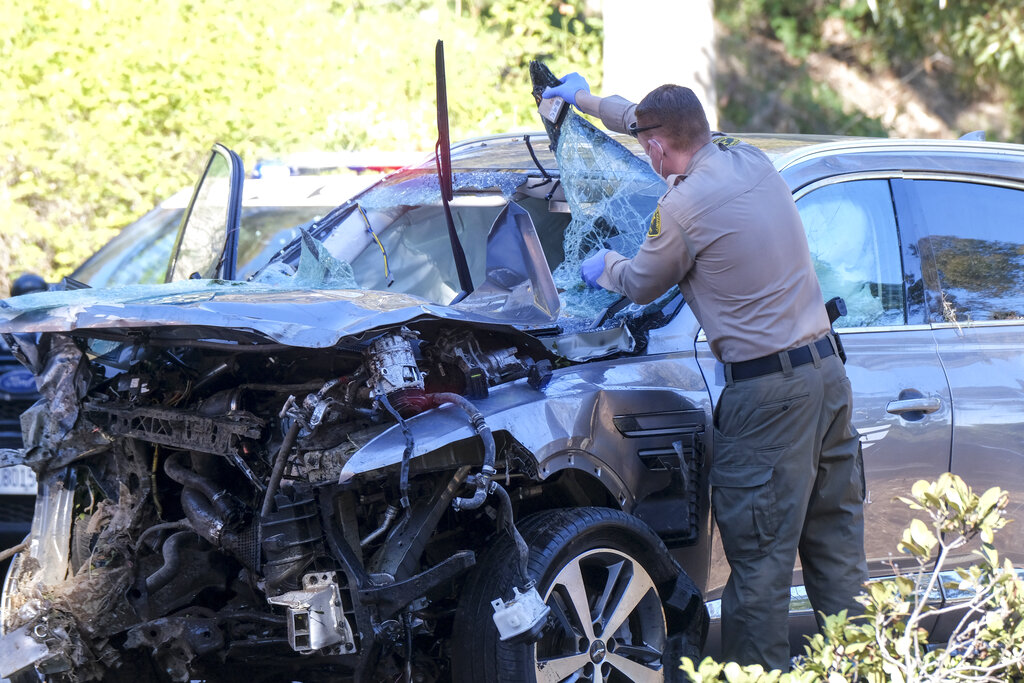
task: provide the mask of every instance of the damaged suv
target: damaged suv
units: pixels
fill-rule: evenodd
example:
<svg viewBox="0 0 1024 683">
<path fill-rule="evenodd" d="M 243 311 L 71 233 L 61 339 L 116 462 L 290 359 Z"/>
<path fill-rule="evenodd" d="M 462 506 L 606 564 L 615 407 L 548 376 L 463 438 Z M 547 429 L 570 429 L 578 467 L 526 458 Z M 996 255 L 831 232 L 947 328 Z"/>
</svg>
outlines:
<svg viewBox="0 0 1024 683">
<path fill-rule="evenodd" d="M 25 461 L 41 481 L 30 547 L 16 558 L 4 589 L 0 674 L 31 681 L 38 672 L 54 680 L 338 680 L 495 680 L 499 675 L 560 679 L 586 669 L 588 676 L 634 680 L 663 676 L 665 660 L 700 651 L 707 615 L 693 579 L 705 583 L 710 524 L 702 491 L 703 436 L 711 405 L 698 369 L 642 353 L 650 332 L 672 323 L 692 339 L 697 330 L 677 291 L 646 307 L 622 307 L 610 293 L 586 289 L 577 276 L 578 262 L 603 239 L 638 248 L 663 185 L 642 158 L 575 117 L 561 128 L 567 158 L 556 161 L 545 134 L 481 140 L 452 149 L 452 199 L 447 202 L 433 165 L 398 172 L 321 219 L 247 282 L 230 280 L 237 249 L 231 238 L 241 171 L 237 156 L 216 148 L 182 225 L 167 284 L 45 293 L 10 299 L 0 311 L 2 330 L 37 378 L 44 400 L 27 413 Z M 684 569 L 666 546 L 685 549 Z"/>
<path fill-rule="evenodd" d="M 679 655 L 698 653 L 728 569 L 712 533 L 707 487 L 712 411 L 724 381 L 690 308 L 675 289 L 648 305 L 636 306 L 580 282 L 578 264 L 603 243 L 635 254 L 664 186 L 631 138 L 605 135 L 571 112 L 545 134 L 488 138 L 452 147 L 450 161 L 397 172 L 315 222 L 249 280 L 233 281 L 240 161 L 223 147 L 215 152 L 179 233 L 168 284 L 27 295 L 0 305 L 0 329 L 35 376 L 44 399 L 25 415 L 25 460 L 41 481 L 29 548 L 12 563 L 1 604 L 0 673 L 18 681 L 160 680 L 655 681 L 672 677 Z M 1014 495 L 1024 484 L 1006 478 L 1007 463 L 1019 462 L 1021 385 L 1018 369 L 1022 258 L 1009 228 L 1018 200 L 1005 196 L 938 234 L 932 226 L 962 211 L 934 208 L 963 197 L 930 184 L 957 183 L 1024 195 L 1024 156 L 1018 148 L 959 142 L 923 144 L 750 136 L 772 157 L 797 197 L 825 296 L 844 296 L 850 311 L 841 321 L 866 465 L 867 552 L 873 576 L 889 574 L 907 511 L 892 500 L 915 480 L 952 469 L 979 486 L 995 476 Z M 815 626 L 799 592 L 799 572 L 794 576 L 793 629 Z M 1022 565 L 1021 534 L 1010 530 L 1005 556 Z M 962 255 L 991 252 L 995 267 L 974 269 Z"/>
</svg>

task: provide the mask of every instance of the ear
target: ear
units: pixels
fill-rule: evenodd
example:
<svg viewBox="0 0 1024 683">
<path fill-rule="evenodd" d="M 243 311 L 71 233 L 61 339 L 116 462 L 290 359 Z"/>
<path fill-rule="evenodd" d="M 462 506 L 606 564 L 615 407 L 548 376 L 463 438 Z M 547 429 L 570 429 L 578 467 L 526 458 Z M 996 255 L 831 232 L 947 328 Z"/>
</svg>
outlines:
<svg viewBox="0 0 1024 683">
<path fill-rule="evenodd" d="M 653 150 L 656 147 L 660 154 L 664 155 L 664 150 L 662 146 L 658 140 L 652 138 L 648 143 L 649 150 Z"/>
</svg>

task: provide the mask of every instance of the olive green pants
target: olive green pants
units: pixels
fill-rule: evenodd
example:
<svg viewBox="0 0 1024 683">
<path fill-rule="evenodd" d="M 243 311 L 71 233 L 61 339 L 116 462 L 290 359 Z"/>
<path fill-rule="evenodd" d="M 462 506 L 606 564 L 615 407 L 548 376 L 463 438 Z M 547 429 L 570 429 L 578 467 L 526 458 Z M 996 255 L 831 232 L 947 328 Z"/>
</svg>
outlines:
<svg viewBox="0 0 1024 683">
<path fill-rule="evenodd" d="M 864 476 L 859 436 L 851 424 L 852 392 L 842 362 L 834 355 L 820 359 L 815 351 L 814 362 L 792 368 L 786 355 L 781 353 L 784 371 L 746 380 L 732 381 L 727 368 L 727 383 L 715 412 L 714 454 L 710 474 L 713 510 L 731 572 L 722 597 L 722 660 L 748 664 L 759 663 L 770 669 L 789 670 L 788 616 L 791 584 L 797 554 L 801 561 L 807 594 L 816 613 L 833 614 L 845 609 L 858 613 L 862 610 L 853 599 L 867 578 L 863 539 Z"/>
</svg>

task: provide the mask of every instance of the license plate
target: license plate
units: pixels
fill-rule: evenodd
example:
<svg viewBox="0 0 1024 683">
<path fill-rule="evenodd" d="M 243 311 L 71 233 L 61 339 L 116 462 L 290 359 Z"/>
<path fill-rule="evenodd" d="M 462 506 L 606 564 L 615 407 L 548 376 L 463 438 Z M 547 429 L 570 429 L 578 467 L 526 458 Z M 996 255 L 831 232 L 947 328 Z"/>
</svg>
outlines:
<svg viewBox="0 0 1024 683">
<path fill-rule="evenodd" d="M 35 495 L 37 491 L 37 487 L 36 478 L 33 470 L 26 466 L 22 465 L 11 466 L 0 468 L 0 495 Z"/>
</svg>

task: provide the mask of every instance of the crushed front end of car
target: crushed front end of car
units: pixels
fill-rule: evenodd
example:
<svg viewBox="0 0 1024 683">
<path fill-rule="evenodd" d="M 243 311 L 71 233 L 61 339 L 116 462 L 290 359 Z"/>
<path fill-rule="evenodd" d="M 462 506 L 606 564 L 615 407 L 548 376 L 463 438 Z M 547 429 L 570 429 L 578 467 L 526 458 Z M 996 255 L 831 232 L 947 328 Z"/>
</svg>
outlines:
<svg viewBox="0 0 1024 683">
<path fill-rule="evenodd" d="M 495 472 L 496 440 L 470 397 L 484 398 L 492 386 L 521 380 L 516 401 L 529 400 L 551 377 L 551 354 L 515 328 L 502 328 L 407 297 L 348 291 L 291 291 L 285 304 L 278 289 L 194 281 L 162 288 L 134 288 L 156 293 L 155 298 L 105 304 L 102 293 L 89 309 L 93 328 L 70 302 L 47 314 L 52 324 L 69 330 L 8 337 L 38 375 L 44 399 L 31 410 L 24 462 L 37 470 L 41 484 L 29 549 L 18 556 L 3 594 L 4 676 L 32 665 L 47 675 L 68 673 L 70 680 L 140 679 L 155 672 L 181 682 L 203 673 L 207 658 L 218 672 L 225 661 L 281 663 L 283 655 L 302 655 L 303 676 L 341 668 L 372 678 L 392 675 L 390 655 L 406 662 L 414 640 L 435 641 L 456 581 L 474 562 L 472 534 L 487 536 L 496 530 L 483 505 Z M 395 426 L 403 436 L 399 443 L 374 447 Z M 420 434 L 417 428 L 427 415 L 445 424 Z M 359 468 L 348 467 L 355 456 L 372 453 L 373 461 Z M 117 328 L 100 322 L 116 308 Z M 290 315 L 305 296 L 304 315 Z M 515 447 L 498 436 L 501 451 Z M 332 331 L 315 327 L 331 318 Z"/>
<path fill-rule="evenodd" d="M 610 473 L 608 491 L 574 471 L 571 454 L 544 461 L 536 454 L 574 430 L 601 401 L 601 391 L 574 375 L 552 382 L 554 355 L 534 337 L 514 327 L 406 296 L 344 290 L 284 290 L 255 284 L 190 281 L 167 286 L 129 288 L 130 294 L 81 291 L 56 294 L 60 304 L 4 312 L 12 346 L 36 373 L 44 399 L 29 411 L 24 462 L 38 472 L 40 488 L 29 549 L 17 556 L 3 593 L 3 675 L 35 670 L 56 680 L 171 680 L 251 678 L 255 670 L 317 681 L 348 672 L 358 680 L 383 680 L 415 671 L 420 680 L 445 680 L 463 581 L 482 551 L 498 542 L 514 548 L 502 561 L 515 568 L 514 578 L 485 597 L 504 615 L 505 635 L 535 639 L 548 614 L 514 599 L 532 589 L 512 508 L 521 510 L 633 496 L 622 480 L 641 476 L 639 460 Z M 594 471 L 594 463 L 581 457 L 577 467 Z M 495 624 L 477 621 L 471 627 L 493 629 Z"/>
</svg>

